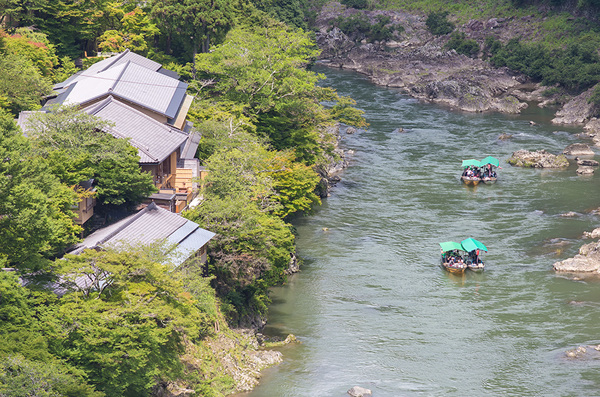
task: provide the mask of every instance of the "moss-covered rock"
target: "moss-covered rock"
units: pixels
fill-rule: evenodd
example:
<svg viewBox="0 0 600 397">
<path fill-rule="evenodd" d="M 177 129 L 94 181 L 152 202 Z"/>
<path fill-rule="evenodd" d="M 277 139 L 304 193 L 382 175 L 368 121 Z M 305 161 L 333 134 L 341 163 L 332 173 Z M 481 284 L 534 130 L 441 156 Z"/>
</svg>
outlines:
<svg viewBox="0 0 600 397">
<path fill-rule="evenodd" d="M 532 152 L 525 150 L 518 150 L 512 154 L 511 158 L 508 159 L 508 163 L 514 166 L 530 168 L 564 168 L 569 166 L 569 162 L 565 155 L 554 155 L 544 150 L 540 150 Z"/>
</svg>

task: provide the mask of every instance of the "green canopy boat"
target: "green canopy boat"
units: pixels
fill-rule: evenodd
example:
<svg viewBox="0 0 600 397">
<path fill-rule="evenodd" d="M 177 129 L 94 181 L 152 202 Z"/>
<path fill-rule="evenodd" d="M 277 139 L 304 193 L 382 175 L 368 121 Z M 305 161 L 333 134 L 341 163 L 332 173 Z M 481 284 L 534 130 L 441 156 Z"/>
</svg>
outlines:
<svg viewBox="0 0 600 397">
<path fill-rule="evenodd" d="M 462 256 L 459 252 L 463 252 L 465 251 L 462 244 L 455 242 L 449 241 L 445 242 L 439 243 L 442 252 L 441 259 L 441 266 L 449 272 L 454 273 L 463 273 L 468 268 Z"/>
<path fill-rule="evenodd" d="M 480 161 L 481 165 L 482 166 L 486 166 L 484 165 L 490 164 L 496 167 L 499 167 L 499 161 L 497 158 L 490 156 L 487 157 Z"/>
<path fill-rule="evenodd" d="M 470 159 L 466 160 L 463 160 L 462 163 L 463 168 L 466 168 L 470 166 L 479 167 L 483 166 L 481 165 L 483 164 L 479 161 L 475 159 Z"/>
<path fill-rule="evenodd" d="M 442 250 L 442 252 L 447 252 L 455 250 L 464 251 L 464 249 L 461 243 L 454 242 L 450 241 L 446 242 L 439 243 L 439 244 Z"/>
<path fill-rule="evenodd" d="M 482 179 L 481 177 L 482 182 L 488 184 L 492 184 L 496 182 L 497 176 L 495 171 L 492 167 L 499 167 L 499 159 L 489 156 L 481 160 L 482 174 Z"/>
<path fill-rule="evenodd" d="M 471 238 L 467 238 L 460 243 L 464 250 L 468 252 L 473 251 L 479 249 L 487 252 L 488 251 L 485 245 L 479 241 L 475 239 Z"/>
<path fill-rule="evenodd" d="M 462 166 L 464 170 L 461 176 L 461 179 L 465 184 L 474 186 L 478 185 L 481 180 L 480 175 L 479 169 L 481 165 L 480 161 L 474 159 L 462 160 Z"/>
<path fill-rule="evenodd" d="M 479 255 L 479 251 L 488 251 L 487 247 L 479 241 L 473 238 L 468 238 L 460 242 L 462 246 L 467 253 L 467 257 L 466 262 L 468 269 L 474 271 L 479 272 L 483 271 L 485 266 L 484 262 L 480 259 Z"/>
</svg>

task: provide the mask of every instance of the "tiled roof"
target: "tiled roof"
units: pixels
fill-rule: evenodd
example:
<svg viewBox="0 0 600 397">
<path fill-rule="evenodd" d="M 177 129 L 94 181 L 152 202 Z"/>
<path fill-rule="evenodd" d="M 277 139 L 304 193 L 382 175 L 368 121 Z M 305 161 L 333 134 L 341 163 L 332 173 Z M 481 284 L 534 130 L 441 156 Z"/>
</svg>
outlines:
<svg viewBox="0 0 600 397">
<path fill-rule="evenodd" d="M 105 100 L 82 109 L 89 113 L 111 122 L 113 126 L 108 128 L 107 132 L 118 138 L 129 138 L 132 145 L 137 148 L 141 163 L 151 164 L 162 162 L 178 148 L 188 146 L 187 142 L 191 136 L 177 129 L 161 123 L 109 95 Z"/>
<path fill-rule="evenodd" d="M 25 136 L 27 136 L 28 124 L 30 117 L 38 113 L 47 113 L 44 111 L 21 111 L 18 116 L 18 118 L 16 121 L 17 125 L 21 128 Z"/>
<path fill-rule="evenodd" d="M 113 95 L 172 119 L 176 117 L 186 95 L 187 84 L 161 73 L 156 72 L 134 63 L 127 61 L 92 75 L 82 74 L 75 82 L 70 84 L 65 92 L 60 93 L 54 102 L 65 104 L 85 104 L 95 100 L 100 99 L 107 95 Z"/>
<path fill-rule="evenodd" d="M 175 245 L 174 250 L 168 255 L 174 258 L 171 262 L 177 266 L 203 247 L 215 234 L 199 227 L 199 225 L 167 210 L 161 208 L 152 203 L 141 211 L 114 224 L 99 230 L 89 236 L 69 253 L 79 254 L 85 249 L 92 249 L 100 247 L 116 246 L 120 244 L 133 245 L 146 245 L 165 242 L 170 246 Z"/>
<path fill-rule="evenodd" d="M 62 82 L 55 85 L 53 89 L 58 90 L 63 88 L 86 77 L 97 75 L 97 74 L 124 63 L 131 62 L 139 65 L 156 72 L 160 71 L 164 74 L 161 64 L 144 57 L 135 53 L 131 52 L 128 49 L 123 52 L 95 63 L 85 70 L 78 72 Z M 177 79 L 178 75 L 174 72 L 170 76 Z"/>
</svg>

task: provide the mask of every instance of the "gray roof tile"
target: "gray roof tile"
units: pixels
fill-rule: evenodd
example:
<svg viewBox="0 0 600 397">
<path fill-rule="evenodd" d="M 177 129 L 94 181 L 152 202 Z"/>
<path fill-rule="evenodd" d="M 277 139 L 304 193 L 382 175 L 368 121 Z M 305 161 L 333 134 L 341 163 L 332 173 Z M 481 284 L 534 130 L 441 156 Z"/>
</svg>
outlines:
<svg viewBox="0 0 600 397">
<path fill-rule="evenodd" d="M 113 67 L 129 62 L 134 63 L 156 72 L 161 71 L 161 73 L 166 74 L 162 69 L 161 64 L 144 57 L 135 53 L 131 52 L 128 49 L 123 52 L 95 63 L 84 71 L 77 72 L 64 81 L 55 85 L 53 89 L 57 90 L 68 86 L 75 82 L 79 81 L 86 77 L 93 76 L 105 71 Z M 176 79 L 179 77 L 175 72 L 168 73 L 168 75 Z"/>
<path fill-rule="evenodd" d="M 77 81 L 69 86 L 70 89 L 58 95 L 55 102 L 67 104 L 85 104 L 108 95 L 116 96 L 170 118 L 175 117 L 186 95 L 187 84 L 129 61 L 115 66 L 94 75 L 82 74 Z"/>
<path fill-rule="evenodd" d="M 161 123 L 113 97 L 109 96 L 108 98 L 96 104 L 86 107 L 84 111 L 111 122 L 115 125 L 108 128 L 108 132 L 118 138 L 129 138 L 131 144 L 137 148 L 141 163 L 149 164 L 162 162 L 177 149 L 187 144 L 190 136 L 177 129 Z"/>
<path fill-rule="evenodd" d="M 139 212 L 112 225 L 97 231 L 89 236 L 69 253 L 79 254 L 85 249 L 90 249 L 109 246 L 116 246 L 120 244 L 133 245 L 147 245 L 163 241 L 169 245 L 175 245 L 174 249 L 170 254 L 172 263 L 177 266 L 196 252 L 211 239 L 215 236 L 215 234 L 199 227 L 199 225 L 167 210 L 161 208 L 152 203 L 147 207 Z"/>
</svg>

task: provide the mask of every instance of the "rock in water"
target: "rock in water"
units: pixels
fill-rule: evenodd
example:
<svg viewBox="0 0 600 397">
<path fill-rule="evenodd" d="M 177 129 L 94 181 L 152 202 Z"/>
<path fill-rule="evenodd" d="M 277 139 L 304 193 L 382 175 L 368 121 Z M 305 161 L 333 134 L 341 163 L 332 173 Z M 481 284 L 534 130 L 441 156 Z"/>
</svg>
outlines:
<svg viewBox="0 0 600 397">
<path fill-rule="evenodd" d="M 580 159 L 576 158 L 578 166 L 587 166 L 592 167 L 599 166 L 599 162 L 595 160 L 587 159 Z"/>
<path fill-rule="evenodd" d="M 553 267 L 555 271 L 560 272 L 581 273 L 600 274 L 600 242 L 594 242 L 592 243 L 586 244 L 581 247 L 578 254 L 571 258 L 558 262 L 554 263 Z"/>
<path fill-rule="evenodd" d="M 348 127 L 346 130 L 346 134 L 352 134 L 356 133 L 356 129 L 353 127 Z"/>
<path fill-rule="evenodd" d="M 537 168 L 561 168 L 568 167 L 569 163 L 565 155 L 556 155 L 549 153 L 544 150 L 540 150 L 533 152 L 525 150 L 518 150 L 512 154 L 511 158 L 508 159 L 508 163 L 514 166 Z"/>
<path fill-rule="evenodd" d="M 346 392 L 351 396 L 354 397 L 359 397 L 370 396 L 372 395 L 372 391 L 368 389 L 359 386 L 355 386 Z"/>
<path fill-rule="evenodd" d="M 594 168 L 589 166 L 580 166 L 576 171 L 577 174 L 580 175 L 590 175 L 594 174 Z"/>
<path fill-rule="evenodd" d="M 568 155 L 578 156 L 582 155 L 587 156 L 592 156 L 595 154 L 590 148 L 588 145 L 580 143 L 570 144 L 567 148 L 564 149 L 563 154 Z"/>
</svg>

